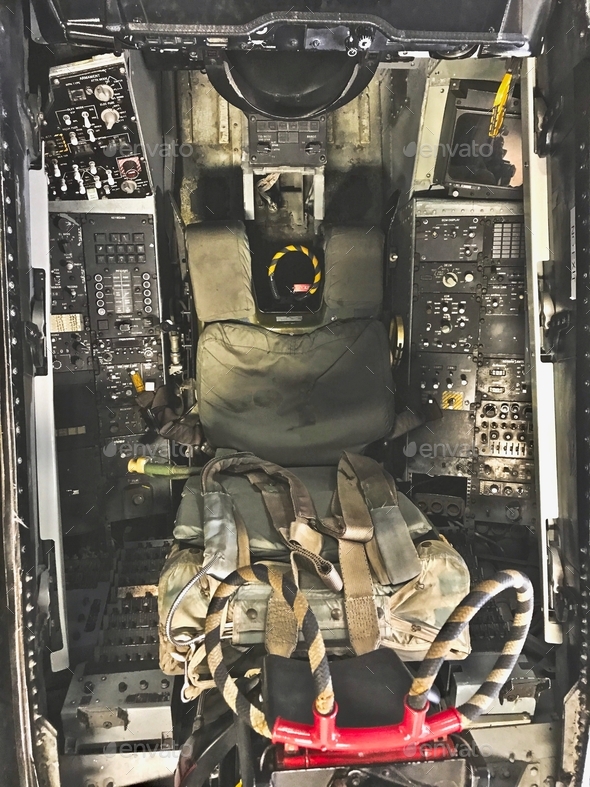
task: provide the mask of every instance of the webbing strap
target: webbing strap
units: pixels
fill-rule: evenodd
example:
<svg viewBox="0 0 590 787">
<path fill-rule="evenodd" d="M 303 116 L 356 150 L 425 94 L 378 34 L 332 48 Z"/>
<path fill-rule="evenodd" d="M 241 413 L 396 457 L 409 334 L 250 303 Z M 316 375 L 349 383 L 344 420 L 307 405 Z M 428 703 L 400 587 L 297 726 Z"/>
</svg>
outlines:
<svg viewBox="0 0 590 787">
<path fill-rule="evenodd" d="M 273 525 L 292 554 L 306 568 L 317 575 L 330 590 L 338 591 L 342 589 L 342 581 L 332 563 L 319 555 L 323 544 L 322 535 L 311 527 L 306 520 L 297 517 L 293 520 L 287 507 L 289 500 L 284 485 L 269 483 L 265 468 L 262 472 L 248 471 L 246 475 L 253 485 L 259 489 Z M 305 503 L 305 508 L 314 507 L 305 487 L 301 484 L 308 499 Z M 303 494 L 299 490 L 298 495 L 302 503 Z M 314 516 L 314 522 L 318 517 Z"/>
<path fill-rule="evenodd" d="M 268 601 L 265 634 L 265 647 L 269 654 L 282 656 L 286 658 L 290 657 L 297 646 L 298 636 L 298 629 L 297 620 L 292 609 L 274 588 Z"/>
<path fill-rule="evenodd" d="M 348 537 L 347 511 L 351 517 L 355 515 L 355 511 L 363 505 L 367 507 L 375 538 L 391 584 L 406 583 L 420 574 L 421 564 L 407 525 L 399 507 L 397 490 L 394 479 L 376 462 L 370 458 L 345 452 L 339 465 L 345 473 L 352 471 L 356 477 L 356 483 L 350 483 L 345 487 L 350 497 L 355 499 L 354 506 L 350 505 L 351 499 L 341 502 L 346 528 L 346 539 Z M 340 496 L 340 484 L 338 490 Z"/>
<path fill-rule="evenodd" d="M 238 474 L 245 474 L 249 472 L 261 471 L 272 477 L 277 477 L 287 482 L 291 498 L 295 519 L 305 521 L 315 521 L 316 513 L 313 503 L 305 486 L 296 475 L 274 463 L 263 460 L 250 453 L 243 452 L 216 458 L 204 466 L 201 476 L 201 488 L 203 493 L 214 491 L 223 491 L 221 484 L 215 480 L 215 474 L 222 472 L 228 472 Z"/>
<path fill-rule="evenodd" d="M 356 654 L 361 655 L 371 651 L 378 647 L 380 637 L 377 613 L 374 599 L 372 578 L 364 544 L 373 538 L 373 526 L 365 499 L 358 486 L 357 475 L 348 459 L 348 455 L 344 453 L 338 466 L 337 481 L 338 497 L 333 499 L 334 513 L 337 518 L 341 514 L 342 522 L 341 535 L 339 539 L 339 561 L 344 584 L 344 603 L 350 642 Z"/>
<path fill-rule="evenodd" d="M 250 549 L 249 538 L 246 526 L 242 516 L 234 505 L 234 518 L 236 526 L 237 538 L 238 567 L 247 566 L 251 565 L 250 554 Z"/>
<path fill-rule="evenodd" d="M 268 601 L 265 634 L 265 646 L 268 653 L 285 657 L 289 657 L 296 648 L 298 635 L 297 621 L 292 610 L 279 593 L 274 588 Z M 272 480 L 266 473 L 258 471 L 251 471 L 245 474 L 252 485 L 260 491 L 266 509 L 272 523 L 284 542 L 289 546 L 289 524 L 293 516 L 293 511 L 288 492 L 284 484 Z M 292 578 L 298 587 L 298 579 L 296 569 L 292 562 Z"/>
<path fill-rule="evenodd" d="M 380 636 L 377 614 L 373 592 L 373 584 L 364 544 L 359 542 L 349 541 L 343 539 L 339 540 L 339 561 L 344 584 L 344 605 L 350 642 L 357 656 L 374 650 L 379 646 Z"/>
</svg>

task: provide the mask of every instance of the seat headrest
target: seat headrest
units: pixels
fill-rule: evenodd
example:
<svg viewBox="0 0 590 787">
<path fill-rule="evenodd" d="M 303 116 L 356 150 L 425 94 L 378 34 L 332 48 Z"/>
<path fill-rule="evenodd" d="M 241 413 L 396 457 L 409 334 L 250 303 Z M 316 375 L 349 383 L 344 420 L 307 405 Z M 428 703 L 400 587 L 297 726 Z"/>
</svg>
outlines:
<svg viewBox="0 0 590 787">
<path fill-rule="evenodd" d="M 258 323 L 257 309 L 252 287 L 251 253 L 245 226 L 241 221 L 228 222 L 208 222 L 191 225 L 185 230 L 189 271 L 199 320 L 204 324 L 227 321 Z M 357 227 L 325 226 L 323 234 L 324 262 L 324 284 L 321 320 L 304 331 L 308 332 L 337 320 L 376 318 L 381 315 L 383 296 L 383 264 L 384 234 L 378 227 Z"/>
</svg>

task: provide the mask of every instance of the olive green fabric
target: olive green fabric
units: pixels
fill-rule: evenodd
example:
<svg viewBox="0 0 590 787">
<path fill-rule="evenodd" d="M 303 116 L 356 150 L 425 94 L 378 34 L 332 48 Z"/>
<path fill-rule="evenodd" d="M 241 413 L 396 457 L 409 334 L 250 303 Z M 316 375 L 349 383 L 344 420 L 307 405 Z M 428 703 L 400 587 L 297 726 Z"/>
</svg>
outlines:
<svg viewBox="0 0 590 787">
<path fill-rule="evenodd" d="M 331 324 L 304 335 L 276 334 L 256 326 L 232 323 L 215 323 L 207 326 L 199 340 L 197 356 L 197 395 L 201 422 L 208 441 L 214 448 L 229 448 L 251 452 L 262 458 L 286 466 L 337 464 L 342 450 L 361 451 L 370 443 L 387 435 L 394 426 L 394 401 L 387 332 L 379 321 L 355 320 Z"/>
<path fill-rule="evenodd" d="M 218 479 L 231 497 L 245 524 L 249 535 L 252 560 L 276 560 L 288 562 L 289 552 L 275 529 L 266 510 L 261 492 L 253 486 L 246 477 L 220 473 Z M 175 522 L 174 537 L 176 541 L 187 542 L 193 547 L 204 548 L 203 523 L 203 503 L 200 476 L 192 476 L 185 484 Z M 332 516 L 331 503 L 337 480 L 337 468 L 333 466 L 301 467 L 292 469 L 308 490 L 320 519 Z M 411 536 L 415 539 L 429 532 L 432 527 L 421 511 L 404 495 L 398 492 L 398 501 L 401 513 L 408 527 Z M 334 538 L 324 534 L 322 556 L 333 562 L 338 560 L 338 545 Z"/>
<path fill-rule="evenodd" d="M 237 321 L 255 321 L 256 308 L 251 288 L 251 258 L 249 244 L 244 224 L 236 221 L 193 224 L 186 229 L 186 241 L 189 270 L 198 319 L 203 323 L 228 320 Z"/>
<path fill-rule="evenodd" d="M 383 263 L 384 243 L 384 234 L 378 227 L 339 227 L 335 226 L 325 229 L 324 252 L 325 283 L 323 296 L 326 309 L 324 323 L 336 320 L 378 317 L 382 312 L 384 267 Z"/>
<path fill-rule="evenodd" d="M 420 661 L 449 615 L 470 590 L 469 570 L 460 555 L 445 540 L 423 539 L 432 527 L 421 511 L 404 494 L 398 493 L 398 504 L 415 544 L 421 567 L 419 575 L 409 582 L 391 585 L 373 584 L 381 646 L 393 648 L 404 661 Z M 183 586 L 202 567 L 203 533 L 203 505 L 199 476 L 192 476 L 185 484 L 174 531 L 176 543 L 161 575 L 158 594 L 160 621 L 160 661 L 162 669 L 169 674 L 180 674 L 182 665 L 177 659 L 185 655 L 198 666 L 204 657 L 198 653 L 193 657 L 182 649 L 175 649 L 165 639 L 163 627 L 171 605 Z M 220 473 L 217 478 L 232 497 L 249 533 L 252 561 L 264 561 L 286 571 L 290 569 L 289 553 L 269 518 L 261 493 L 244 477 Z M 351 650 L 346 646 L 348 635 L 343 594 L 328 590 L 314 574 L 304 571 L 299 576 L 300 584 L 317 617 L 324 640 L 331 653 L 349 656 Z M 233 625 L 232 644 L 247 647 L 265 642 L 270 589 L 259 585 L 241 587 L 228 610 L 228 622 Z M 308 489 L 320 518 L 330 516 L 332 495 L 337 483 L 335 466 L 293 469 Z M 187 603 L 183 602 L 174 621 L 175 632 L 193 636 L 203 631 L 203 620 L 213 588 L 209 586 L 213 580 L 206 576 L 192 593 Z M 449 659 L 463 659 L 470 651 L 469 632 L 467 628 L 453 645 Z M 337 560 L 338 548 L 336 540 L 324 535 L 323 555 L 330 560 Z M 206 686 L 199 681 L 196 668 L 188 670 L 189 682 L 196 694 Z"/>
<path fill-rule="evenodd" d="M 197 314 L 202 323 L 226 321 L 256 322 L 256 307 L 252 287 L 251 255 L 245 227 L 241 221 L 227 222 L 206 222 L 190 225 L 185 232 L 189 269 Z M 381 314 L 383 297 L 383 262 L 384 234 L 378 227 L 354 227 L 326 226 L 324 230 L 324 274 L 323 297 L 325 307 L 322 324 L 327 324 L 336 320 L 377 317 Z"/>
</svg>

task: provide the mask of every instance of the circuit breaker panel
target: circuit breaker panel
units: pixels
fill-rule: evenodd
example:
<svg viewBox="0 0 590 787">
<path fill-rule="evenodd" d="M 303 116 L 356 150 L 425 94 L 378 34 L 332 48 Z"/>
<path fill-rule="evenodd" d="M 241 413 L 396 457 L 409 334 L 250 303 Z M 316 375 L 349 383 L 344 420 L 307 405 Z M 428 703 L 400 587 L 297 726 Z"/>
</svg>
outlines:
<svg viewBox="0 0 590 787">
<path fill-rule="evenodd" d="M 422 408 L 435 403 L 442 417 L 434 419 L 412 432 L 404 449 L 407 479 L 414 483 L 423 477 L 452 476 L 465 478 L 467 501 L 466 515 L 477 520 L 502 523 L 534 520 L 534 442 L 531 397 L 526 351 L 525 235 L 521 203 L 415 200 L 401 210 L 391 231 L 398 258 L 393 277 L 394 312 L 403 315 L 407 332 L 404 364 L 408 404 L 420 402 Z"/>
</svg>

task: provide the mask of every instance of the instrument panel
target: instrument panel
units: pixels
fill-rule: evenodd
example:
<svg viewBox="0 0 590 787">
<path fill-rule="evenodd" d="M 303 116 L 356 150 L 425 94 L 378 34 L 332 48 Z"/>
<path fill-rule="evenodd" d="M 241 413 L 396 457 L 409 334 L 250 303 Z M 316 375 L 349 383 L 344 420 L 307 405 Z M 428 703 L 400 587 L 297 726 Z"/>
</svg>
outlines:
<svg viewBox="0 0 590 787">
<path fill-rule="evenodd" d="M 69 200 L 85 200 L 92 201 L 114 198 L 133 198 L 150 196 L 152 191 L 135 109 L 132 97 L 124 58 L 111 55 L 105 55 L 68 66 L 60 66 L 50 70 L 51 102 L 44 115 L 42 130 L 45 147 L 45 163 L 50 201 Z"/>
<path fill-rule="evenodd" d="M 466 479 L 467 501 L 466 515 L 480 521 L 515 522 L 534 520 L 534 442 L 529 366 L 526 360 L 526 288 L 523 214 L 515 203 L 456 202 L 448 203 L 417 199 L 405 207 L 393 229 L 393 238 L 413 261 L 411 266 L 399 265 L 394 274 L 394 312 L 404 314 L 410 337 L 410 351 L 406 357 L 407 400 L 426 406 L 436 403 L 442 417 L 413 431 L 404 449 L 407 479 L 422 485 L 428 477 L 457 476 Z"/>
</svg>

